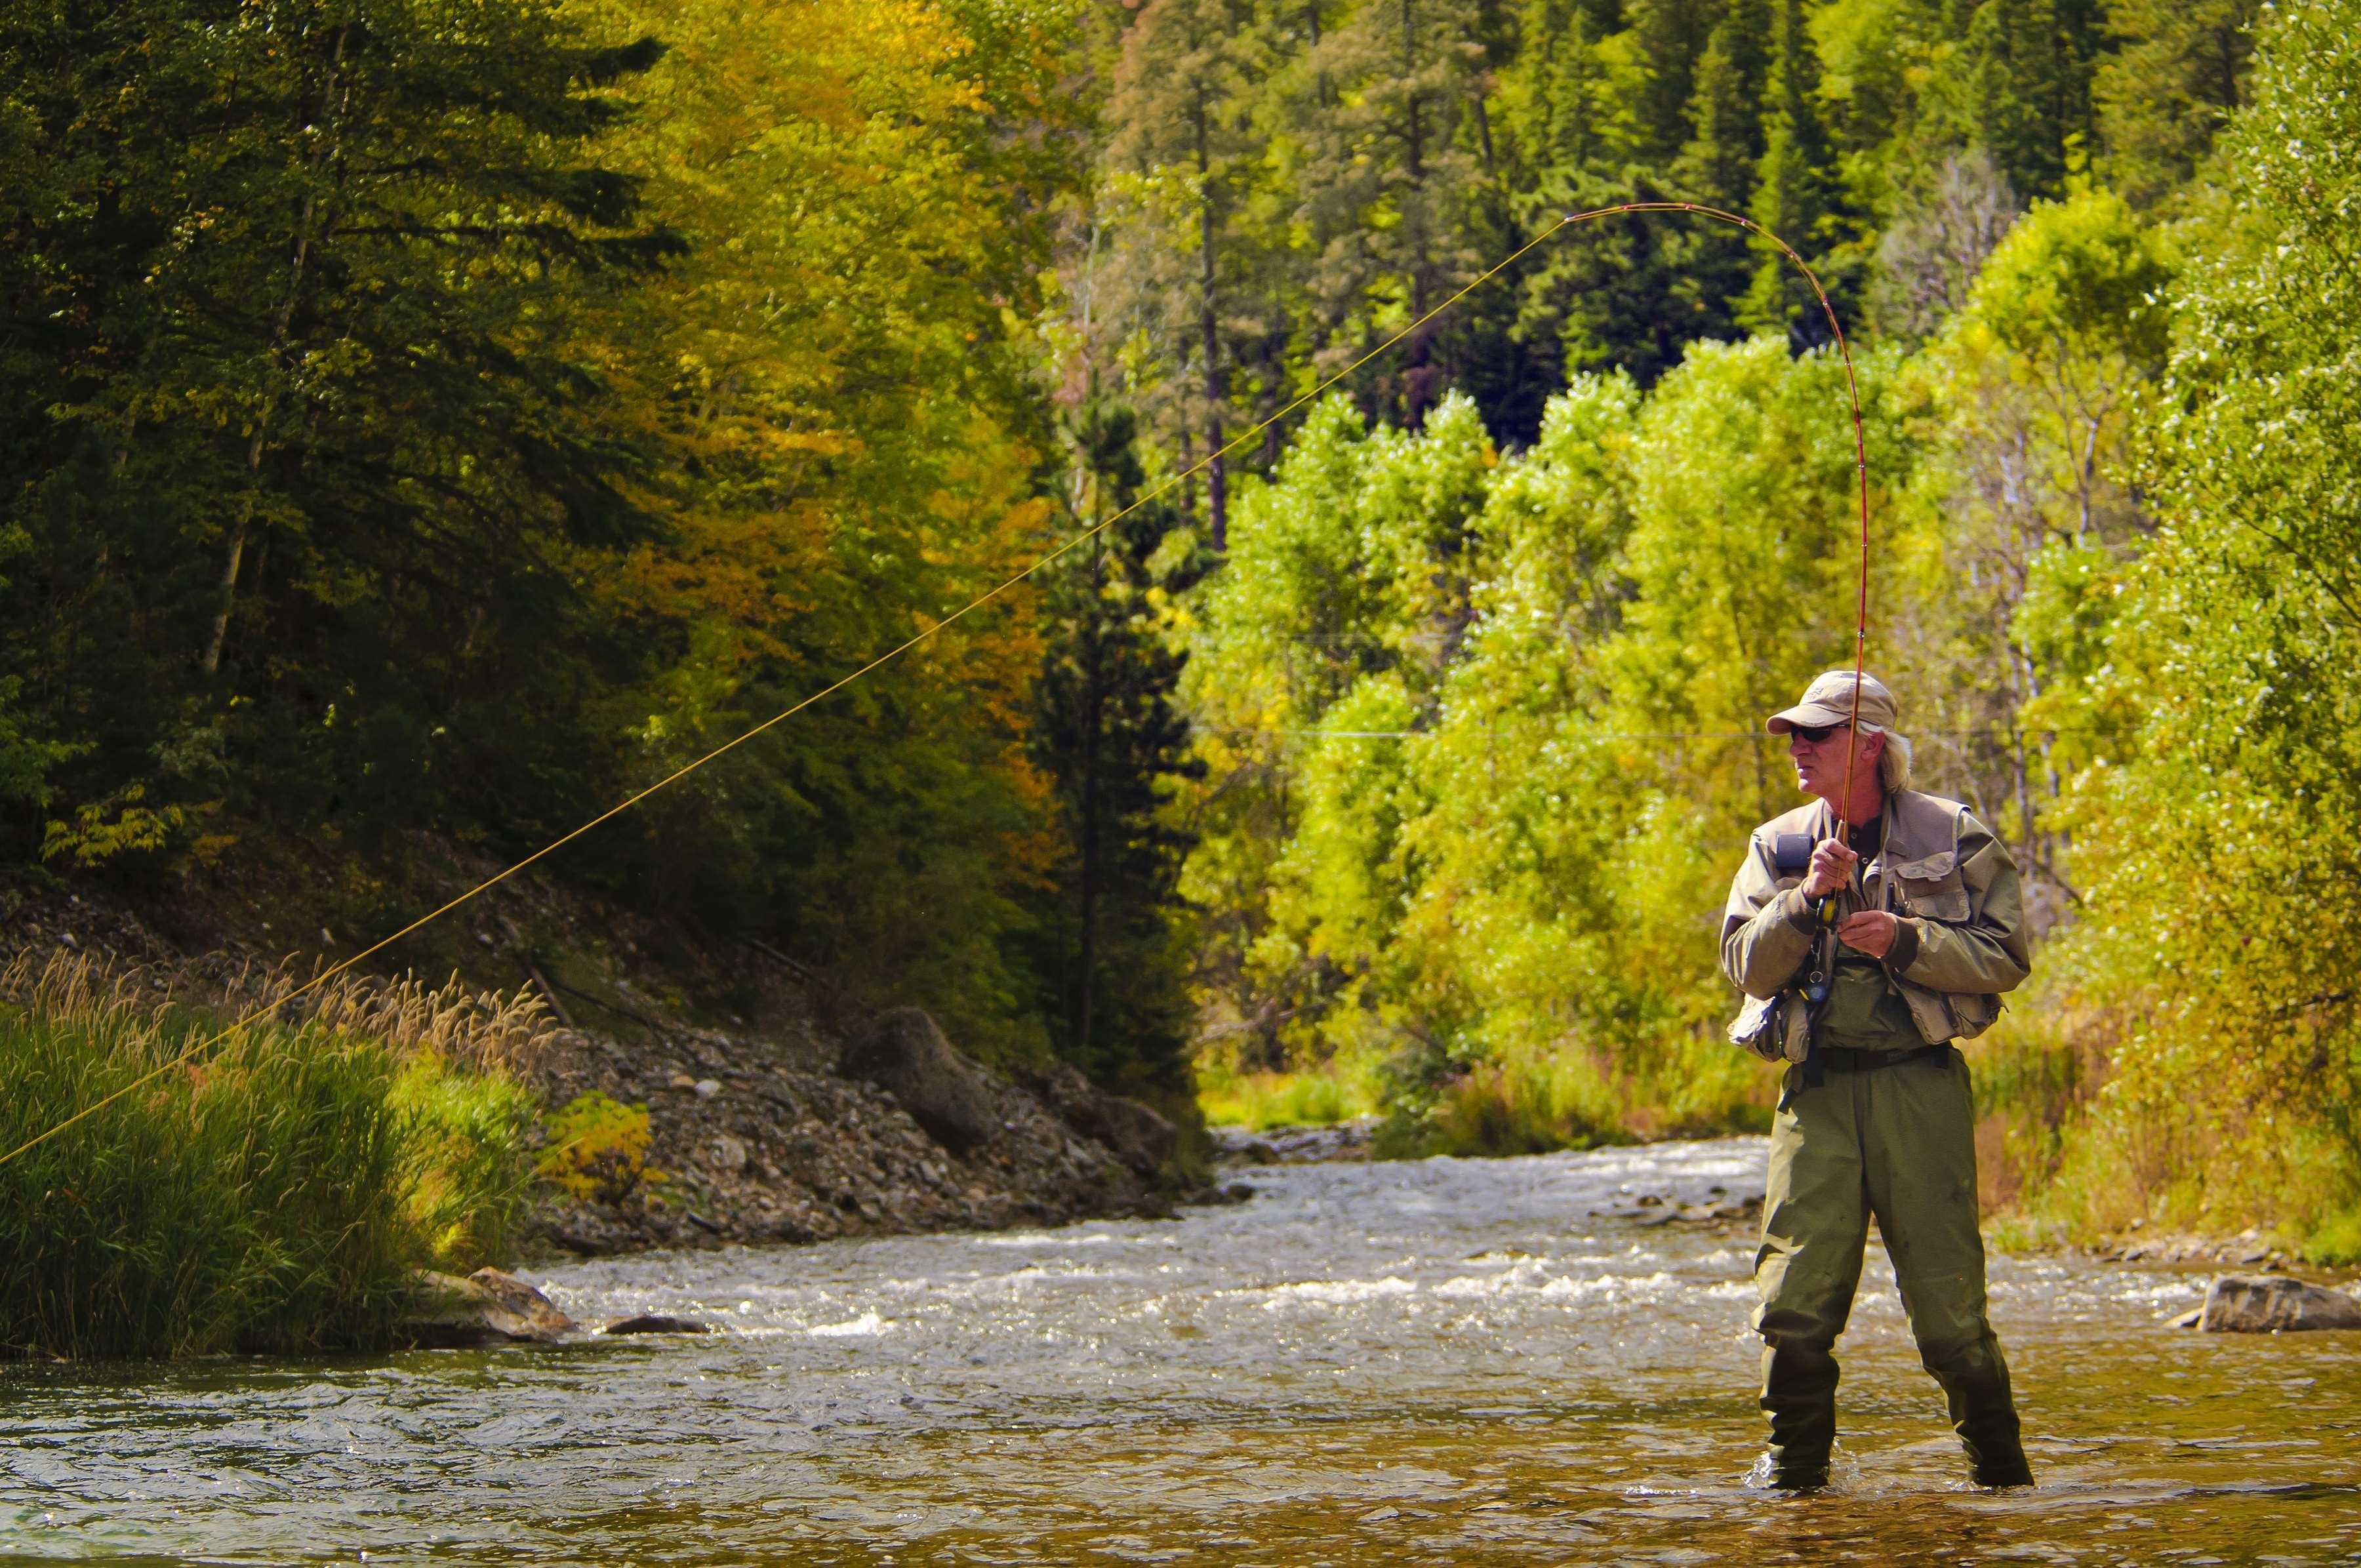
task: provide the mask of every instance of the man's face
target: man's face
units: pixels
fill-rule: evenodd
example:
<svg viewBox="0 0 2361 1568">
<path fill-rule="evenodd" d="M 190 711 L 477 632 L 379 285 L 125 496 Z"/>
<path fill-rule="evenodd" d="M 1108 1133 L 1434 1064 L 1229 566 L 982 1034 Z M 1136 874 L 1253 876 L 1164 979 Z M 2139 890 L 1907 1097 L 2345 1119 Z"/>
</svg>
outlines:
<svg viewBox="0 0 2361 1568">
<path fill-rule="evenodd" d="M 1820 729 L 1792 729 L 1787 735 L 1789 752 L 1796 769 L 1798 786 L 1803 792 L 1828 798 L 1846 789 L 1849 772 L 1852 781 L 1875 777 L 1876 758 L 1883 749 L 1883 735 L 1858 735 L 1847 725 Z"/>
</svg>

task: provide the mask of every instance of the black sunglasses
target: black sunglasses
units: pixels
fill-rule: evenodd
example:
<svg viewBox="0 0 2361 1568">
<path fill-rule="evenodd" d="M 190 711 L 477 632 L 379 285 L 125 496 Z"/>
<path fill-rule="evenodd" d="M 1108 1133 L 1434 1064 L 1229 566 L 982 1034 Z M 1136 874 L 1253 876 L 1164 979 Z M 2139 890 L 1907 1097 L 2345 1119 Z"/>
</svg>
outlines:
<svg viewBox="0 0 2361 1568">
<path fill-rule="evenodd" d="M 1820 744 L 1846 726 L 1810 727 L 1799 725 L 1791 725 L 1789 733 L 1811 744 Z"/>
</svg>

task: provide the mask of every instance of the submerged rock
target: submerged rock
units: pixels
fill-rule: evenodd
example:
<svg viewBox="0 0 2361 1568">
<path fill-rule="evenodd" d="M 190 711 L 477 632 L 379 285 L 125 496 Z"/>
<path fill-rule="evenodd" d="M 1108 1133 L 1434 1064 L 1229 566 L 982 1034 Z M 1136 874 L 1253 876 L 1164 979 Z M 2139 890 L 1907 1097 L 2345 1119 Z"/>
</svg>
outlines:
<svg viewBox="0 0 2361 1568">
<path fill-rule="evenodd" d="M 609 1335 L 680 1334 L 708 1334 L 715 1332 L 711 1326 L 697 1321 L 661 1313 L 646 1313 L 618 1320 L 608 1324 L 602 1332 Z"/>
<path fill-rule="evenodd" d="M 2217 1277 L 2212 1284 L 2196 1326 L 2206 1332 L 2284 1332 L 2336 1329 L 2361 1329 L 2361 1299 L 2346 1292 L 2285 1277 L 2228 1275 Z"/>
<path fill-rule="evenodd" d="M 890 1093 L 927 1133 L 952 1153 L 962 1155 L 992 1139 L 1001 1127 L 994 1083 L 988 1073 L 954 1049 L 929 1014 L 917 1007 L 900 1007 L 884 1013 L 847 1045 L 840 1059 L 840 1069 L 845 1077 L 865 1080 Z"/>
<path fill-rule="evenodd" d="M 466 1278 L 430 1270 L 414 1271 L 412 1310 L 396 1330 L 400 1336 L 421 1347 L 469 1348 L 516 1343 L 551 1343 L 579 1327 L 529 1283 L 489 1266 Z"/>
</svg>

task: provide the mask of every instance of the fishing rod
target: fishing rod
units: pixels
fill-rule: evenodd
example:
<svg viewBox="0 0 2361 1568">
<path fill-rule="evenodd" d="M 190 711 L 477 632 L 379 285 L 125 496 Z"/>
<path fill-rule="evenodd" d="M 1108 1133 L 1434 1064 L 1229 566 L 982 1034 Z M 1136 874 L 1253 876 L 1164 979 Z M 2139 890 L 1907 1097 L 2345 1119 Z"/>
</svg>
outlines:
<svg viewBox="0 0 2361 1568">
<path fill-rule="evenodd" d="M 1828 323 L 1844 367 L 1855 443 L 1860 534 L 1852 725 L 1857 731 L 1867 626 L 1871 532 L 1864 424 L 1854 362 L 1841 323 L 1819 279 L 1797 251 L 1777 234 L 1752 218 L 1710 206 L 1685 202 L 1634 202 L 1566 214 L 1417 318 L 1305 392 L 1149 489 L 1120 510 L 1037 558 L 1013 576 L 835 681 L 671 773 L 378 941 L 323 971 L 284 997 L 253 1011 L 0 1156 L 1 1167 L 236 1035 L 277 1007 L 294 1001 L 467 904 L 679 781 L 864 677 L 1025 582 L 1038 571 L 1176 488 L 1382 356 L 1481 287 L 1573 226 L 1610 218 L 1651 214 L 1686 214 L 1734 225 L 1773 245 L 1808 283 Z M 1854 756 L 1849 752 L 1845 800 L 1852 799 Z M 1836 822 L 1840 841 L 1850 828 L 1840 808 Z"/>
</svg>

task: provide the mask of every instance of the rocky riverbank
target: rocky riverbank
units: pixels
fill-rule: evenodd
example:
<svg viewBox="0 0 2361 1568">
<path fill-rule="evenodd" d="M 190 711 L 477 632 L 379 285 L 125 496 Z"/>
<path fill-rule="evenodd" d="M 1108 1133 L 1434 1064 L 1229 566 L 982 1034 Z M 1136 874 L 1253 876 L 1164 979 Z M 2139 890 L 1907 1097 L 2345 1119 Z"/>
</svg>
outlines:
<svg viewBox="0 0 2361 1568">
<path fill-rule="evenodd" d="M 660 1175 L 612 1201 L 547 1201 L 535 1215 L 533 1233 L 544 1245 L 577 1255 L 739 1242 L 807 1242 L 833 1236 L 1060 1223 L 1101 1215 L 1171 1213 L 1171 1179 L 1158 1179 L 1177 1149 L 1177 1132 L 1149 1107 L 1099 1092 L 1069 1068 L 1012 1080 L 960 1056 L 922 1013 L 899 1021 L 934 1047 L 928 1060 L 884 1080 L 834 1069 L 848 1049 L 816 1034 L 791 1040 L 753 1039 L 681 1026 L 664 1047 L 627 1047 L 611 1036 L 573 1029 L 552 1036 L 536 1073 L 546 1102 L 560 1106 L 593 1091 L 648 1110 L 650 1139 L 645 1164 Z M 972 1122 L 961 1131 L 923 1124 L 936 1093 L 956 1081 Z"/>
<path fill-rule="evenodd" d="M 809 978 L 777 956 L 747 958 L 768 1003 L 761 1026 L 723 1030 L 690 1024 L 663 1000 L 662 976 L 616 963 L 591 973 L 577 953 L 568 970 L 502 936 L 529 917 L 546 927 L 595 926 L 605 912 L 515 905 L 479 912 L 478 948 L 522 970 L 557 1021 L 511 1069 L 528 1079 L 551 1112 L 594 1092 L 646 1115 L 646 1145 L 631 1179 L 587 1200 L 544 1188 L 524 1230 L 529 1252 L 544 1256 L 1064 1223 L 1094 1216 L 1171 1214 L 1175 1201 L 1232 1201 L 1229 1191 L 1188 1181 L 1181 1129 L 1148 1104 L 1104 1092 L 1062 1064 L 997 1073 L 963 1056 L 922 1012 L 899 1009 L 883 1037 L 871 1026 L 840 1033 L 821 1024 L 798 995 Z M 0 960 L 66 950 L 140 972 L 139 989 L 157 999 L 229 1008 L 253 976 L 281 961 L 301 974 L 322 958 L 319 945 L 282 957 L 266 919 L 214 927 L 104 896 L 56 893 L 21 901 L 0 924 Z M 636 1038 L 584 1026 L 583 1002 L 627 1022 Z M 610 946 L 638 950 L 627 921 L 609 918 Z M 956 1126 L 939 1113 L 955 1102 Z"/>
</svg>

